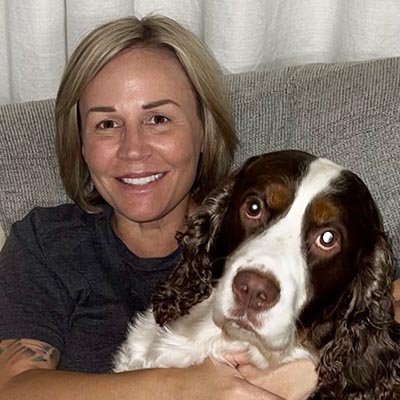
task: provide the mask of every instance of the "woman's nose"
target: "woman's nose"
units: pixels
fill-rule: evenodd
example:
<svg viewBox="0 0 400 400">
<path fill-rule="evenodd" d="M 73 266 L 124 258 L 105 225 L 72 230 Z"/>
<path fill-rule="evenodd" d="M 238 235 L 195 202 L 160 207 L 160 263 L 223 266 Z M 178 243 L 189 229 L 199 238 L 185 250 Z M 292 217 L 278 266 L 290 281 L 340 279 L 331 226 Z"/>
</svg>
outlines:
<svg viewBox="0 0 400 400">
<path fill-rule="evenodd" d="M 121 159 L 126 160 L 139 160 L 143 159 L 147 157 L 151 154 L 151 147 L 148 136 L 142 127 L 135 125 L 126 125 L 121 137 L 119 145 L 118 152 L 117 156 Z"/>
</svg>

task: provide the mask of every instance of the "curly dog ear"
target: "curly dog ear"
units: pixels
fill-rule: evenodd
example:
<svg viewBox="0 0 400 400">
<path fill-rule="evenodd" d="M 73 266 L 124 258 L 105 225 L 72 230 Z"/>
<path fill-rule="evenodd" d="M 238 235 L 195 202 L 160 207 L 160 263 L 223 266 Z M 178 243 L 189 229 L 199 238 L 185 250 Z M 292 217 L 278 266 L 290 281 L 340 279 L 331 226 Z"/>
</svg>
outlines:
<svg viewBox="0 0 400 400">
<path fill-rule="evenodd" d="M 153 312 L 157 323 L 161 326 L 168 322 L 188 313 L 190 308 L 210 295 L 213 263 L 211 256 L 212 248 L 230 201 L 233 190 L 234 178 L 229 178 L 225 184 L 211 192 L 201 205 L 188 220 L 186 230 L 183 234 L 178 234 L 182 249 L 182 260 L 175 268 L 167 280 L 158 286 L 152 299 Z"/>
<path fill-rule="evenodd" d="M 384 234 L 378 233 L 372 250 L 361 255 L 359 262 L 359 273 L 350 291 L 345 294 L 339 307 L 333 339 L 323 348 L 319 369 L 319 387 L 313 398 L 318 399 L 382 399 L 386 400 L 400 398 L 400 325 L 394 321 L 394 314 L 391 291 L 391 287 L 395 274 L 394 260 L 390 247 Z"/>
</svg>

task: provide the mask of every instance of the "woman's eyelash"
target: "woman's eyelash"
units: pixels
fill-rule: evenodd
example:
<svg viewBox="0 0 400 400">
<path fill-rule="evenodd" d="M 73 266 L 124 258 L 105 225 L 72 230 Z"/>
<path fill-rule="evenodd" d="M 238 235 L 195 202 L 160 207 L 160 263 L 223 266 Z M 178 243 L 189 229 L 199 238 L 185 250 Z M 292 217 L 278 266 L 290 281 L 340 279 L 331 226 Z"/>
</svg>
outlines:
<svg viewBox="0 0 400 400">
<path fill-rule="evenodd" d="M 163 115 L 159 114 L 155 115 L 154 115 L 148 119 L 149 123 L 154 124 L 163 124 L 167 122 L 170 122 L 170 119 L 167 117 Z"/>
<path fill-rule="evenodd" d="M 115 121 L 111 120 L 104 120 L 96 124 L 96 128 L 101 129 L 112 129 L 118 126 L 118 125 Z"/>
<path fill-rule="evenodd" d="M 165 124 L 171 121 L 171 119 L 161 114 L 155 114 L 157 115 L 152 115 L 149 119 L 148 117 L 147 123 L 151 125 L 160 125 Z M 103 120 L 96 124 L 96 129 L 105 130 L 114 129 L 119 127 L 121 125 L 116 122 L 116 121 L 110 119 L 104 120 Z"/>
</svg>

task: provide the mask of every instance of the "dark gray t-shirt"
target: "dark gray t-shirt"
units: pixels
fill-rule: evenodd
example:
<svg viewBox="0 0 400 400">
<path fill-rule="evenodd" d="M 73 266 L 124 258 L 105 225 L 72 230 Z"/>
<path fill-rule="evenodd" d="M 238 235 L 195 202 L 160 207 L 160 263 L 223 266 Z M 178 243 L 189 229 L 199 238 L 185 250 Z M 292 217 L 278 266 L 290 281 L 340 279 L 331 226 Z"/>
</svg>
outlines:
<svg viewBox="0 0 400 400">
<path fill-rule="evenodd" d="M 180 257 L 179 249 L 164 258 L 142 259 L 131 253 L 113 231 L 111 225 L 112 210 L 108 207 L 101 214 L 89 214 L 71 204 L 50 208 L 35 208 L 22 220 L 15 223 L 0 255 L 0 339 L 11 338 L 31 338 L 46 342 L 57 348 L 61 354 L 59 369 L 92 372 L 103 372 L 110 371 L 113 355 L 125 336 L 127 323 L 140 311 L 147 309 L 156 282 L 165 279 Z"/>
</svg>

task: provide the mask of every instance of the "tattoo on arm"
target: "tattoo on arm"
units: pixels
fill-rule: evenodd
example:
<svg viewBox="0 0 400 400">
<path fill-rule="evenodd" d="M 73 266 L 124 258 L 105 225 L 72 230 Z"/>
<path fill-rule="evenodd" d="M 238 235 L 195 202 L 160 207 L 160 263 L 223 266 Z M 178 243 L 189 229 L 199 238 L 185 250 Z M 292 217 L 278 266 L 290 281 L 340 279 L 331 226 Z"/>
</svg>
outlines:
<svg viewBox="0 0 400 400">
<path fill-rule="evenodd" d="M 3 368 L 9 370 L 14 370 L 20 372 L 27 369 L 38 368 L 55 369 L 59 363 L 60 355 L 57 349 L 46 343 L 32 339 L 8 339 L 0 341 L 0 372 Z"/>
</svg>

